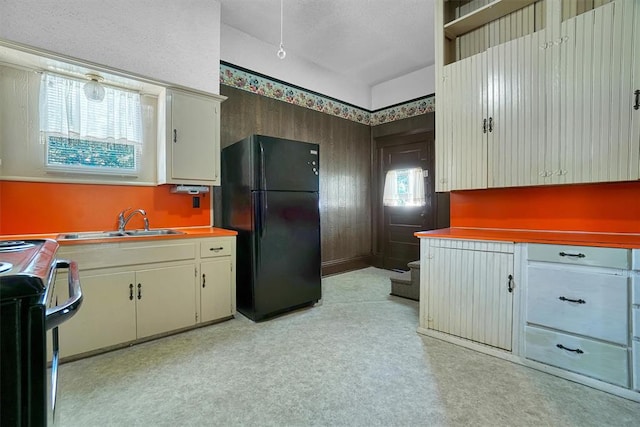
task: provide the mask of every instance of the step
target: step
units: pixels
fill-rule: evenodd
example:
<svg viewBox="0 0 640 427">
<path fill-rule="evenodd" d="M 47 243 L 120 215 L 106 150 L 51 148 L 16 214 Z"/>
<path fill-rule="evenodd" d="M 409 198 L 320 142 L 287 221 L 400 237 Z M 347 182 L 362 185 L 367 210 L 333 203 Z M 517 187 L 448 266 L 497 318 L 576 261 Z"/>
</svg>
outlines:
<svg viewBox="0 0 640 427">
<path fill-rule="evenodd" d="M 419 300 L 419 279 L 417 282 L 412 280 L 412 271 L 399 273 L 395 272 L 390 275 L 391 287 L 391 295 L 397 296 L 414 300 Z"/>
</svg>

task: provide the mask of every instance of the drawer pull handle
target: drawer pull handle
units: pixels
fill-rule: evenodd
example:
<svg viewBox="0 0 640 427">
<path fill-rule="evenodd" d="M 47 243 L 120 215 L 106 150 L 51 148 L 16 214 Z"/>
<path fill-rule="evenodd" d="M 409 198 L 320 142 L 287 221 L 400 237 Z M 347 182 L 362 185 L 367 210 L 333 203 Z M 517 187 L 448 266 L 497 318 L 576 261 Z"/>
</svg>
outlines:
<svg viewBox="0 0 640 427">
<path fill-rule="evenodd" d="M 556 347 L 567 351 L 574 352 L 578 354 L 582 354 L 584 353 L 581 349 L 577 348 L 578 349 L 572 349 L 565 347 L 561 344 L 557 344 Z"/>
<path fill-rule="evenodd" d="M 513 292 L 514 286 L 513 277 L 510 273 L 508 276 L 508 292 L 511 293 Z"/>
<path fill-rule="evenodd" d="M 559 255 L 563 257 L 568 257 L 585 258 L 586 256 L 586 255 L 582 253 L 575 254 L 563 252 L 560 252 Z"/>
<path fill-rule="evenodd" d="M 215 252 L 225 249 L 222 247 L 216 247 L 214 248 L 209 248 L 210 251 L 215 251 Z"/>
<path fill-rule="evenodd" d="M 129 299 L 132 300 L 134 299 L 134 285 L 131 283 L 130 282 L 129 289 Z"/>
<path fill-rule="evenodd" d="M 203 272 L 202 277 L 202 288 L 205 288 L 206 286 L 206 276 Z"/>
<path fill-rule="evenodd" d="M 578 300 L 572 299 L 570 299 L 560 295 L 559 300 L 569 302 L 581 304 L 585 304 L 586 302 L 585 300 L 581 299 L 576 299 Z"/>
</svg>

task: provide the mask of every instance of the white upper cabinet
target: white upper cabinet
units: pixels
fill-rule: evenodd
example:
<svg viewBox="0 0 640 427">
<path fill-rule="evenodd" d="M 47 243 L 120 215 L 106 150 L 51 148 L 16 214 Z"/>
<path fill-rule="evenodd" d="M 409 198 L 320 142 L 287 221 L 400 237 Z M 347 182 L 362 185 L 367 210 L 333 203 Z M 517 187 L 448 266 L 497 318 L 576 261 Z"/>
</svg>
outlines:
<svg viewBox="0 0 640 427">
<path fill-rule="evenodd" d="M 521 2 L 521 8 L 513 11 L 514 2 L 495 1 L 483 7 L 479 1 L 457 3 L 439 1 L 436 11 L 436 38 L 436 90 L 439 101 L 436 133 L 437 191 L 534 185 L 634 180 L 639 178 L 640 142 L 640 109 L 634 109 L 635 93 L 640 87 L 640 5 L 636 2 L 615 0 L 587 11 L 571 10 L 570 4 L 557 0 L 541 0 L 537 2 Z M 457 4 L 476 10 L 454 9 Z M 457 18 L 453 14 L 467 14 Z"/>
<path fill-rule="evenodd" d="M 160 139 L 159 160 L 158 170 L 159 174 L 159 183 L 206 185 L 220 185 L 220 104 L 224 97 L 196 93 L 171 88 L 167 90 L 165 109 L 166 113 L 165 120 L 159 133 L 165 137 Z"/>
<path fill-rule="evenodd" d="M 637 2 L 615 1 L 562 22 L 560 37 L 556 41 L 561 54 L 559 70 L 560 102 L 559 139 L 560 161 L 555 172 L 559 183 L 621 181 L 638 179 L 640 140 L 632 132 L 632 121 L 639 119 L 633 108 L 633 80 L 639 77 L 633 75 L 633 64 L 634 50 L 640 49 L 638 38 L 639 28 L 634 28 L 634 9 L 638 6 Z"/>
</svg>

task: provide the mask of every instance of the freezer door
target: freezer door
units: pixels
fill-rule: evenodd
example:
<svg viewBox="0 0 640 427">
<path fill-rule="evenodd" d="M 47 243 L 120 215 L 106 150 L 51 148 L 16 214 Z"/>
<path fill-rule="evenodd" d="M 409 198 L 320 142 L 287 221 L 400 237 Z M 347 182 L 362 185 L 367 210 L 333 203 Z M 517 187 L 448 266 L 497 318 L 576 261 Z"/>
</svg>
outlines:
<svg viewBox="0 0 640 427">
<path fill-rule="evenodd" d="M 254 201 L 256 221 L 254 255 L 254 287 L 253 291 L 255 320 L 284 311 L 290 308 L 318 301 L 321 297 L 321 279 L 320 274 L 321 261 L 318 192 L 281 192 L 254 192 Z"/>
<path fill-rule="evenodd" d="M 315 192 L 319 191 L 319 145 L 264 136 L 256 136 L 257 142 L 255 156 L 259 164 L 256 189 L 272 191 L 306 191 Z"/>
</svg>

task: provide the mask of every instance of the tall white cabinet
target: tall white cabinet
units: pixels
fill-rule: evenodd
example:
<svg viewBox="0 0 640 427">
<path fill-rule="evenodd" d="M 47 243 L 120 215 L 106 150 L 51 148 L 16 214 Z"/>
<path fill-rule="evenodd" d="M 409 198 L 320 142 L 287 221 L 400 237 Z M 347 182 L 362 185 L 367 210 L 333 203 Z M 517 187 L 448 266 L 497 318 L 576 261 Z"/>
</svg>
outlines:
<svg viewBox="0 0 640 427">
<path fill-rule="evenodd" d="M 514 2 L 496 0 L 488 7 L 457 11 L 465 14 L 454 22 L 470 23 L 462 31 L 489 28 L 504 18 L 518 20 L 504 37 L 478 35 L 477 43 L 491 42 L 474 55 L 463 57 L 465 38 L 452 35 L 445 19 L 456 2 L 437 1 L 436 16 L 436 31 L 436 91 L 439 101 L 436 131 L 437 191 L 534 185 L 634 180 L 639 178 L 640 142 L 640 110 L 634 109 L 636 90 L 640 89 L 640 3 L 633 1 L 615 0 L 567 19 L 561 0 L 541 0 L 537 2 L 520 2 L 522 9 L 511 12 Z M 484 13 L 488 8 L 497 12 L 487 17 Z M 529 19 L 533 24 L 528 27 L 520 23 Z M 523 14 L 525 7 L 536 12 Z M 536 28 L 538 21 L 545 25 Z"/>
</svg>

